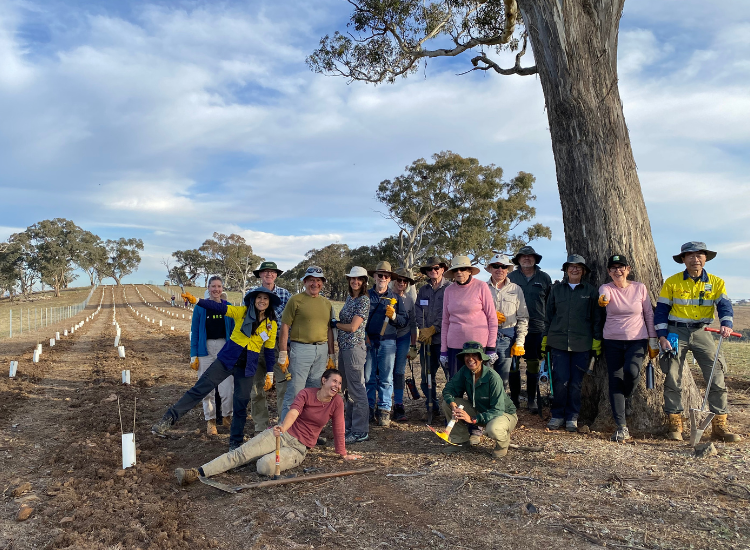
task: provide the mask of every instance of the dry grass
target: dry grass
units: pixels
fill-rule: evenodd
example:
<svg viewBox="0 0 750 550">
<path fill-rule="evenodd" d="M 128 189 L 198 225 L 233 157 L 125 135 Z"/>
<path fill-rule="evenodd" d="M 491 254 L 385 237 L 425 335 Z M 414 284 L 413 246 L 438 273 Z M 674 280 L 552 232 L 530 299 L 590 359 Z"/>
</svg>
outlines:
<svg viewBox="0 0 750 550">
<path fill-rule="evenodd" d="M 61 291 L 60 298 L 55 298 L 54 291 L 37 292 L 33 293 L 30 299 L 16 299 L 12 304 L 8 298 L 0 299 L 0 339 L 9 337 L 10 310 L 13 314 L 13 335 L 21 334 L 21 316 L 23 316 L 23 334 L 41 327 L 41 322 L 45 309 L 61 307 L 78 304 L 84 301 L 90 291 L 91 287 L 77 287 Z"/>
</svg>

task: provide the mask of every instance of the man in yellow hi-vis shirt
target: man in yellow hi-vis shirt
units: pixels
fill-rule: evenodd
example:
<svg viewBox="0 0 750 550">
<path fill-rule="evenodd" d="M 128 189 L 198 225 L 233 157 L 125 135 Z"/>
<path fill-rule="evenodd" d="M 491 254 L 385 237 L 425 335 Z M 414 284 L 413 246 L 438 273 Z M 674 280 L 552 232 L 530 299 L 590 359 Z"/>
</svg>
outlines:
<svg viewBox="0 0 750 550">
<path fill-rule="evenodd" d="M 682 369 L 688 349 L 692 352 L 707 382 L 710 376 L 716 349 L 712 335 L 702 329 L 714 321 L 714 307 L 718 313 L 723 337 L 729 337 L 733 324 L 733 310 L 722 279 L 706 272 L 704 268 L 705 264 L 716 256 L 716 252 L 707 249 L 705 243 L 692 241 L 682 245 L 680 254 L 673 256 L 676 262 L 685 264 L 686 270 L 670 277 L 665 281 L 658 300 L 654 318 L 655 327 L 663 352 L 659 365 L 666 376 L 664 387 L 664 410 L 668 417 L 668 438 L 682 441 Z M 727 419 L 727 391 L 724 379 L 726 362 L 720 355 L 709 392 L 708 403 L 710 411 L 716 414 L 712 422 L 712 438 L 730 442 L 740 441 L 740 437 L 729 431 Z M 677 349 L 673 350 L 675 335 L 677 340 Z"/>
</svg>

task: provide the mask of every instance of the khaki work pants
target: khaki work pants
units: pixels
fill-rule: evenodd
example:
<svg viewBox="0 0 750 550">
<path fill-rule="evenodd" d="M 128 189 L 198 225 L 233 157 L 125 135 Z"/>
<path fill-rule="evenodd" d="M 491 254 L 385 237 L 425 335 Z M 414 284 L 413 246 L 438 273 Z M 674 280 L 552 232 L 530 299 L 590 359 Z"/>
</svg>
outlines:
<svg viewBox="0 0 750 550">
<path fill-rule="evenodd" d="M 716 348 L 712 334 L 700 328 L 676 327 L 669 324 L 668 331 L 677 334 L 679 339 L 678 350 L 678 357 L 673 357 L 670 353 L 663 356 L 658 360 L 662 371 L 666 376 L 664 386 L 664 410 L 666 414 L 679 414 L 684 411 L 682 400 L 682 384 L 683 368 L 688 350 L 692 352 L 702 372 L 705 381 L 708 382 L 716 352 Z M 709 393 L 708 402 L 709 410 L 716 414 L 727 414 L 728 410 L 727 399 L 727 391 L 724 378 L 726 370 L 726 364 L 721 354 L 717 363 Z"/>
<path fill-rule="evenodd" d="M 264 389 L 266 373 L 266 363 L 263 350 L 261 350 L 257 370 L 254 376 L 250 399 L 250 412 L 254 425 L 254 430 L 256 434 L 266 429 L 270 424 L 270 418 L 266 394 Z M 273 368 L 276 391 L 277 414 L 280 412 L 287 386 L 285 375 L 281 370 L 277 363 L 278 357 L 278 345 L 274 352 L 275 359 Z"/>
<path fill-rule="evenodd" d="M 256 467 L 259 474 L 269 476 L 275 473 L 275 453 L 276 445 L 273 430 L 269 429 L 262 432 L 246 442 L 236 449 L 220 456 L 202 466 L 205 476 L 210 477 L 240 466 L 258 458 Z M 280 437 L 280 470 L 284 471 L 298 466 L 304 459 L 308 448 L 288 433 L 283 433 Z"/>
<path fill-rule="evenodd" d="M 516 427 L 518 420 L 517 415 L 504 413 L 503 415 L 493 418 L 485 427 L 485 435 L 496 441 L 498 449 L 507 449 L 510 443 L 510 433 Z M 462 444 L 468 442 L 470 437 L 469 425 L 463 421 L 459 421 L 454 426 L 449 437 L 451 443 Z M 455 402 L 457 406 L 463 405 L 465 410 L 472 418 L 476 417 L 477 411 L 468 400 L 461 398 L 455 398 Z M 445 418 L 450 419 L 452 416 L 452 410 L 449 404 L 443 399 L 442 407 Z"/>
</svg>

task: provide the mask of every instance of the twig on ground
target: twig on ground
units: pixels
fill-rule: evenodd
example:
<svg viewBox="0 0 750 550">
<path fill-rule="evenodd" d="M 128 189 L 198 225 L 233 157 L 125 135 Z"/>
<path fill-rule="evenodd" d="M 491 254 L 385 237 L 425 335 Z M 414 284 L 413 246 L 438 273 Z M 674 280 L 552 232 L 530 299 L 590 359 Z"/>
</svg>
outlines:
<svg viewBox="0 0 750 550">
<path fill-rule="evenodd" d="M 510 479 L 528 481 L 540 482 L 541 480 L 532 477 L 522 476 L 515 476 L 501 472 L 491 471 L 491 474 Z"/>
<path fill-rule="evenodd" d="M 393 473 L 386 474 L 386 477 L 412 477 L 429 475 L 429 473 L 427 472 L 414 472 L 416 473 L 412 473 L 406 474 L 407 473 L 391 474 Z"/>
<path fill-rule="evenodd" d="M 606 546 L 607 543 L 597 537 L 588 534 L 575 528 L 567 522 L 563 524 L 553 524 L 551 526 L 560 527 L 569 532 L 575 534 L 584 538 L 593 544 L 601 546 Z"/>
<path fill-rule="evenodd" d="M 521 451 L 534 452 L 544 452 L 546 448 L 542 447 L 537 447 L 525 446 L 514 444 L 510 444 L 509 447 L 510 448 Z"/>
</svg>

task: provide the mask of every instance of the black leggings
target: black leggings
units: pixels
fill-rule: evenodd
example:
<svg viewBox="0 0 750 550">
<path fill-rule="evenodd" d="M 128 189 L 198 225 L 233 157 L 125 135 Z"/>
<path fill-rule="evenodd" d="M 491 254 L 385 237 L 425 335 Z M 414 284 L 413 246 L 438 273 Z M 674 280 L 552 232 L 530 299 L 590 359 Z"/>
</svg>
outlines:
<svg viewBox="0 0 750 550">
<path fill-rule="evenodd" d="M 639 382 L 641 366 L 645 357 L 647 346 L 647 339 L 629 341 L 604 339 L 602 343 L 608 369 L 609 387 L 609 396 L 615 423 L 619 426 L 626 426 L 625 411 L 625 400 L 631 397 Z"/>
</svg>

